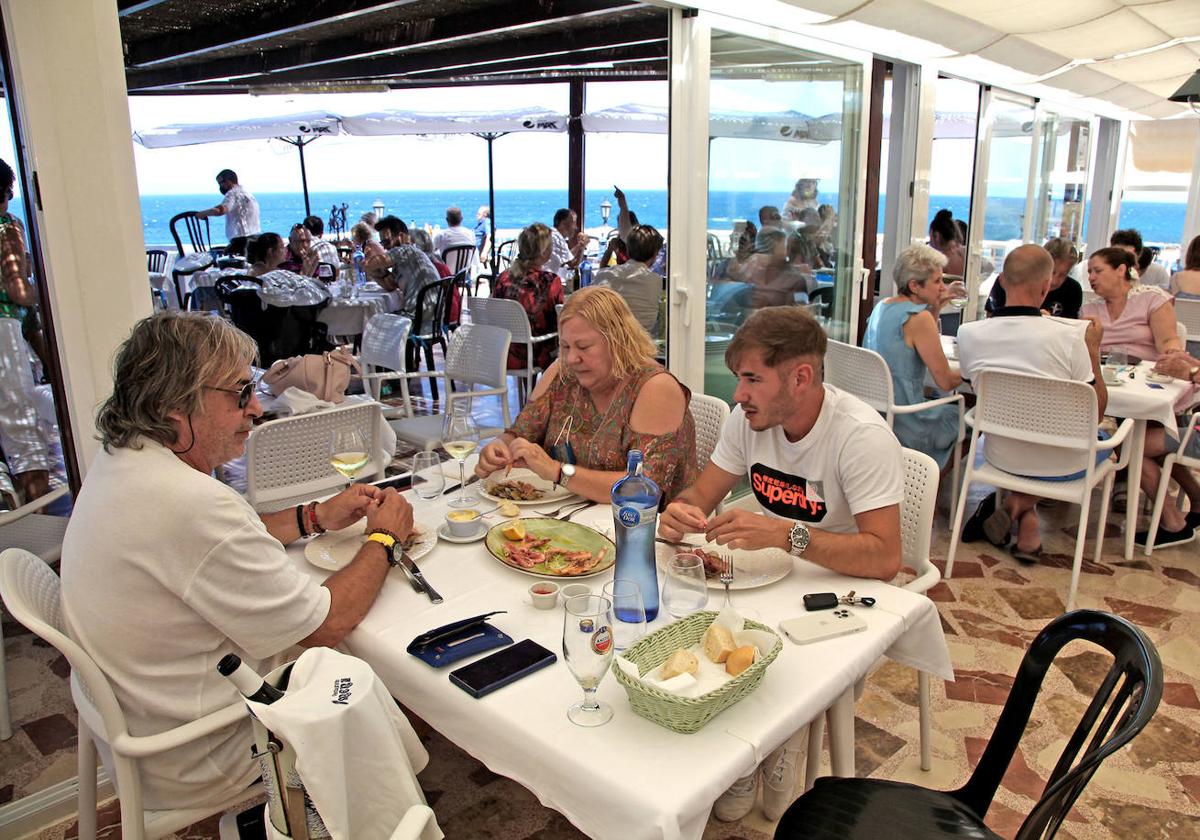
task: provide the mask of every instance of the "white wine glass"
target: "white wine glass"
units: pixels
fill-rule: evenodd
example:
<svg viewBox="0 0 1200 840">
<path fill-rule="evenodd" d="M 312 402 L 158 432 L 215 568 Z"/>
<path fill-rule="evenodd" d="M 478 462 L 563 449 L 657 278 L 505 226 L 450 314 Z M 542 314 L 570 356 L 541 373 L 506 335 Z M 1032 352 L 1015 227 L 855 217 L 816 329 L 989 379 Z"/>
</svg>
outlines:
<svg viewBox="0 0 1200 840">
<path fill-rule="evenodd" d="M 578 595 L 568 599 L 565 603 L 563 633 L 563 652 L 565 661 L 584 692 L 583 700 L 570 706 L 567 712 L 568 719 L 577 725 L 591 727 L 607 723 L 614 715 L 610 705 L 596 699 L 596 691 L 611 663 L 614 650 L 613 630 L 608 617 L 613 605 L 610 599 L 593 595 Z"/>
<path fill-rule="evenodd" d="M 459 494 L 449 502 L 450 507 L 465 508 L 475 504 L 475 499 L 466 493 L 465 460 L 478 446 L 479 432 L 467 405 L 459 404 L 451 407 L 443 422 L 443 448 L 458 461 L 460 477 Z"/>
<path fill-rule="evenodd" d="M 330 461 L 333 468 L 347 478 L 352 485 L 354 477 L 369 463 L 366 439 L 362 432 L 356 429 L 338 429 L 331 432 Z"/>
<path fill-rule="evenodd" d="M 693 553 L 678 553 L 669 561 L 664 579 L 662 599 L 669 613 L 676 618 L 683 618 L 707 606 L 709 592 L 702 558 Z"/>
</svg>

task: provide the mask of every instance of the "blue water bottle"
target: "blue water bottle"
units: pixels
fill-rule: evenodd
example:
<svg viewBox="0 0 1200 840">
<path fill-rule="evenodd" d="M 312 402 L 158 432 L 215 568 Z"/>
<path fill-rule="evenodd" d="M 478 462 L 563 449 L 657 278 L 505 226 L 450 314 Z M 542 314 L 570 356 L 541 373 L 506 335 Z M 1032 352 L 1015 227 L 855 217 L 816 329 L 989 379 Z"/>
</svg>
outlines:
<svg viewBox="0 0 1200 840">
<path fill-rule="evenodd" d="M 586 258 L 579 264 L 579 270 L 580 288 L 590 286 L 592 282 L 592 266 L 590 260 Z"/>
<path fill-rule="evenodd" d="M 355 248 L 352 259 L 355 273 L 355 284 L 360 287 L 365 285 L 366 280 L 364 266 L 365 255 L 361 248 Z"/>
<path fill-rule="evenodd" d="M 647 623 L 655 619 L 659 609 L 659 595 L 654 546 L 657 515 L 661 493 L 656 483 L 643 474 L 643 453 L 635 449 L 628 452 L 627 474 L 614 484 L 611 493 L 616 549 L 615 578 L 633 580 L 641 590 Z M 618 619 L 624 618 L 618 609 Z"/>
</svg>

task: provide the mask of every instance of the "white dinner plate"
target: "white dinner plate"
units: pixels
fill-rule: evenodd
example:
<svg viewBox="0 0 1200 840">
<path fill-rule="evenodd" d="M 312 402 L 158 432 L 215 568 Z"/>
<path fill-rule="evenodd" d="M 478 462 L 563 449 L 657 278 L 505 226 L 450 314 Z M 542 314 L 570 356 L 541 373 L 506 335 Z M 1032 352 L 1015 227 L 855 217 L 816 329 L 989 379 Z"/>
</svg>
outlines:
<svg viewBox="0 0 1200 840">
<path fill-rule="evenodd" d="M 731 554 L 733 558 L 734 578 L 730 586 L 731 591 L 762 587 L 786 578 L 793 570 L 794 558 L 782 549 L 770 548 L 757 550 L 727 549 L 712 542 L 697 547 L 719 554 Z M 656 561 L 660 569 L 665 570 L 670 558 L 686 549 L 656 542 Z M 707 578 L 708 589 L 724 589 L 723 585 L 717 577 Z"/>
<path fill-rule="evenodd" d="M 304 552 L 306 560 L 316 567 L 331 571 L 337 571 L 350 563 L 366 540 L 366 522 L 364 518 L 354 525 L 340 531 L 331 531 L 316 537 L 305 545 Z M 428 554 L 437 543 L 437 535 L 432 528 L 422 528 L 408 552 L 411 558 L 416 561 Z"/>
<path fill-rule="evenodd" d="M 499 502 L 507 499 L 491 494 L 491 488 L 503 481 L 512 480 L 518 480 L 529 484 L 543 493 L 539 498 L 531 500 L 507 500 L 519 505 L 541 505 L 562 500 L 573 496 L 572 492 L 550 481 L 541 478 L 532 471 L 525 468 L 515 468 L 506 476 L 504 470 L 500 470 L 485 478 L 480 483 L 480 492 L 483 497 Z"/>
</svg>

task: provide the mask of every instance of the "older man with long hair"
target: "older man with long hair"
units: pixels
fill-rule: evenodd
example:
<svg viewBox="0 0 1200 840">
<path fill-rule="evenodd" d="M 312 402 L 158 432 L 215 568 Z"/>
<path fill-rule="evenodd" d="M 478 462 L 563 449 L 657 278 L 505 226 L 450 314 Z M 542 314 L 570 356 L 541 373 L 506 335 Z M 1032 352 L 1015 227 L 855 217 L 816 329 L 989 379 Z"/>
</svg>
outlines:
<svg viewBox="0 0 1200 840">
<path fill-rule="evenodd" d="M 358 484 L 327 501 L 259 515 L 237 491 L 213 478 L 213 469 L 242 453 L 254 420 L 262 414 L 250 368 L 257 349 L 251 339 L 223 320 L 196 313 L 164 312 L 139 322 L 117 353 L 113 391 L 96 418 L 103 449 L 89 470 L 65 536 L 62 554 L 62 605 L 67 631 L 102 668 L 126 713 L 131 734 L 151 736 L 228 706 L 240 695 L 216 670 L 216 663 L 231 652 L 262 674 L 285 662 L 292 646 L 335 646 L 366 615 L 391 567 L 390 544 L 409 535 L 413 511 L 397 492 Z M 249 720 L 141 763 L 144 800 L 148 809 L 208 806 L 225 801 L 258 778 L 258 766 L 250 761 L 250 724 Z M 283 545 L 318 532 L 346 528 L 366 516 L 369 538 L 351 563 L 319 585 L 293 566 Z"/>
</svg>

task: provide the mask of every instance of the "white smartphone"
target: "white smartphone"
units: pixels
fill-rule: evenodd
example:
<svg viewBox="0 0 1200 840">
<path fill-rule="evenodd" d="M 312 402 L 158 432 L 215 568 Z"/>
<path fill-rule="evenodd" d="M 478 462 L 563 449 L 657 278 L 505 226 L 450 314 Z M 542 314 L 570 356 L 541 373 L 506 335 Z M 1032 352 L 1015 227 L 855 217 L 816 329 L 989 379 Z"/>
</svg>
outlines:
<svg viewBox="0 0 1200 840">
<path fill-rule="evenodd" d="M 807 644 L 865 630 L 867 626 L 864 620 L 846 608 L 838 608 L 833 610 L 812 613 L 780 622 L 779 627 L 795 644 Z"/>
</svg>

